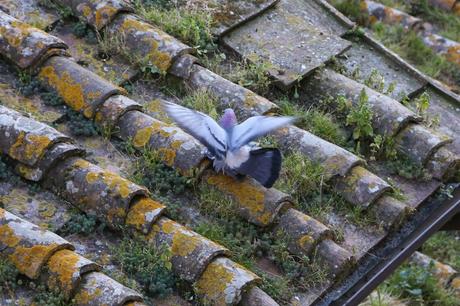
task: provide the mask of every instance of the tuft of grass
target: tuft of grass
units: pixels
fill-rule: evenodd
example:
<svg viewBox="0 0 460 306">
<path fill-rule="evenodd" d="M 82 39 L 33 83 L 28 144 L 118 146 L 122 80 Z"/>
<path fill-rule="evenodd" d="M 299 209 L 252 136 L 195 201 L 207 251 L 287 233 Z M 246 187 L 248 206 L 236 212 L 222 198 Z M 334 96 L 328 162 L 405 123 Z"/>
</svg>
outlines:
<svg viewBox="0 0 460 306">
<path fill-rule="evenodd" d="M 209 115 L 211 117 L 216 120 L 219 116 L 219 112 L 217 98 L 210 92 L 206 90 L 198 90 L 190 93 L 183 98 L 183 105 L 186 107 L 197 110 Z"/>
<path fill-rule="evenodd" d="M 413 180 L 428 180 L 432 177 L 425 168 L 421 167 L 417 164 L 410 160 L 406 155 L 400 154 L 396 154 L 394 159 L 390 159 L 385 161 L 386 168 L 392 173 L 396 174 L 402 177 Z"/>
<path fill-rule="evenodd" d="M 136 279 L 142 286 L 147 296 L 154 297 L 163 297 L 172 293 L 178 281 L 172 272 L 171 258 L 172 254 L 166 246 L 158 248 L 154 248 L 136 240 L 128 238 L 124 238 L 118 245 L 110 250 L 113 252 L 115 260 L 120 264 L 124 273 L 130 277 Z"/>
<path fill-rule="evenodd" d="M 323 185 L 324 168 L 318 163 L 313 162 L 303 154 L 299 152 L 294 152 L 284 156 L 282 171 L 281 169 L 280 177 L 276 183 L 276 188 L 280 189 L 289 194 L 294 198 L 298 204 L 307 198 L 313 193 L 322 189 Z"/>
<path fill-rule="evenodd" d="M 147 1 L 135 0 L 134 6 L 137 13 L 145 19 L 161 28 L 165 32 L 196 48 L 199 55 L 203 55 L 214 51 L 218 47 L 214 42 L 211 30 L 212 22 L 212 16 L 208 12 L 195 8 L 189 8 L 174 6 L 170 1 Z"/>
<path fill-rule="evenodd" d="M 276 103 L 280 107 L 282 115 L 297 117 L 296 125 L 328 141 L 341 146 L 345 145 L 345 137 L 338 123 L 334 121 L 334 119 L 327 111 L 317 107 L 314 107 L 307 109 L 292 102 L 286 98 L 283 98 Z"/>
</svg>

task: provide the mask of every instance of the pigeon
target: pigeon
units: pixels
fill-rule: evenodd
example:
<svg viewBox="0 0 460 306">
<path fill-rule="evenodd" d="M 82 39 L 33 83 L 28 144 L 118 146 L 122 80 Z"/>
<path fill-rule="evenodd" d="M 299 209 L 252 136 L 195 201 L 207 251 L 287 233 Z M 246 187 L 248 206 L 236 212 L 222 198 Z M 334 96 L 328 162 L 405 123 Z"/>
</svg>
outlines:
<svg viewBox="0 0 460 306">
<path fill-rule="evenodd" d="M 235 112 L 229 108 L 225 110 L 218 123 L 206 114 L 170 102 L 164 101 L 163 108 L 168 115 L 178 126 L 201 142 L 207 149 L 207 155 L 213 162 L 213 166 L 215 170 L 239 179 L 250 176 L 267 188 L 271 188 L 279 176 L 282 159 L 280 151 L 276 148 L 259 148 L 252 142 L 258 138 L 264 136 L 272 131 L 292 123 L 296 118 L 285 116 L 276 117 L 266 116 L 253 116 L 238 124 Z"/>
</svg>

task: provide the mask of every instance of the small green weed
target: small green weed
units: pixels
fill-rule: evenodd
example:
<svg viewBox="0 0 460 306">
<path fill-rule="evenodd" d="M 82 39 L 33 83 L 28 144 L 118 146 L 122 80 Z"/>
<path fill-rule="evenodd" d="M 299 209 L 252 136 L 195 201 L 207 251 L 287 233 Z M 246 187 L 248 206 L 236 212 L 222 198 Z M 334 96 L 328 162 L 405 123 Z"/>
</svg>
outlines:
<svg viewBox="0 0 460 306">
<path fill-rule="evenodd" d="M 33 282 L 30 282 L 29 285 L 35 292 L 34 299 L 34 304 L 38 306 L 70 306 L 75 305 L 75 301 L 71 300 L 70 301 L 65 298 L 64 293 L 57 290 L 51 290 L 47 288 L 43 285 L 38 285 Z"/>
<path fill-rule="evenodd" d="M 187 187 L 191 186 L 192 180 L 180 175 L 178 171 L 164 164 L 162 157 L 161 152 L 148 149 L 143 149 L 139 155 L 136 164 L 136 170 L 133 176 L 133 180 L 138 183 L 147 187 L 151 191 L 160 195 L 177 194 L 183 193 Z"/>
<path fill-rule="evenodd" d="M 369 106 L 368 101 L 368 97 L 364 88 L 363 88 L 360 94 L 358 104 L 350 107 L 349 112 L 346 119 L 346 124 L 353 127 L 353 139 L 358 142 L 374 135 L 372 125 L 373 113 Z"/>
<path fill-rule="evenodd" d="M 99 224 L 95 216 L 88 215 L 78 212 L 74 212 L 71 216 L 70 220 L 66 222 L 64 226 L 59 230 L 59 234 L 65 236 L 75 234 L 81 234 L 86 236 L 98 231 L 102 230 L 105 226 L 104 224 Z"/>
<path fill-rule="evenodd" d="M 171 270 L 172 269 L 171 258 L 172 254 L 166 246 L 158 248 L 154 248 L 134 239 L 124 238 L 118 245 L 111 250 L 113 253 L 116 261 L 119 262 L 123 270 L 128 276 L 136 279 L 143 287 L 146 294 L 152 297 L 156 296 L 163 297 L 171 293 L 176 284 L 177 280 Z"/>
<path fill-rule="evenodd" d="M 397 270 L 385 283 L 392 293 L 402 298 L 407 298 L 419 305 L 460 305 L 460 300 L 441 286 L 433 275 L 431 269 L 427 269 L 414 265 L 408 265 L 406 264 Z"/>
<path fill-rule="evenodd" d="M 370 74 L 366 80 L 364 82 L 365 85 L 383 94 L 388 95 L 392 94 L 395 89 L 396 83 L 394 82 L 390 83 L 385 90 L 385 80 L 384 78 L 377 69 L 373 68 Z"/>
<path fill-rule="evenodd" d="M 17 279 L 19 275 L 19 271 L 16 268 L 8 259 L 1 257 L 0 258 L 0 296 L 3 294 L 7 294 L 15 289 L 17 285 Z"/>
<path fill-rule="evenodd" d="M 400 176 L 409 179 L 424 180 L 428 180 L 432 177 L 425 168 L 421 167 L 417 164 L 410 160 L 406 155 L 402 154 L 396 154 L 394 159 L 389 160 L 385 161 L 386 168 L 391 172 Z"/>
<path fill-rule="evenodd" d="M 294 152 L 284 156 L 283 165 L 279 179 L 276 183 L 276 188 L 280 189 L 289 194 L 294 198 L 297 203 L 301 202 L 311 194 L 320 190 L 323 188 L 323 180 L 324 170 L 322 166 L 318 163 L 313 162 L 303 154 L 299 152 Z"/>
<path fill-rule="evenodd" d="M 90 137 L 98 135 L 99 131 L 98 127 L 90 120 L 84 117 L 82 114 L 68 108 L 66 112 L 66 116 L 68 119 L 68 123 L 70 127 L 70 130 L 74 136 L 79 136 Z"/>
</svg>

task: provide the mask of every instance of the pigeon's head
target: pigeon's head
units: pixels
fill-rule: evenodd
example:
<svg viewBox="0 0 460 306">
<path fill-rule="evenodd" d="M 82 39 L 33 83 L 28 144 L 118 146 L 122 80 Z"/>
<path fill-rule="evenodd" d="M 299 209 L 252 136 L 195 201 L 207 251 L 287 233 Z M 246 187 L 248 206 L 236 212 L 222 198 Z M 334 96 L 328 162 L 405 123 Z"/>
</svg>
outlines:
<svg viewBox="0 0 460 306">
<path fill-rule="evenodd" d="M 231 128 L 237 124 L 237 119 L 235 114 L 233 110 L 229 108 L 227 109 L 225 109 L 224 113 L 219 122 L 220 126 L 225 129 L 229 129 Z"/>
</svg>

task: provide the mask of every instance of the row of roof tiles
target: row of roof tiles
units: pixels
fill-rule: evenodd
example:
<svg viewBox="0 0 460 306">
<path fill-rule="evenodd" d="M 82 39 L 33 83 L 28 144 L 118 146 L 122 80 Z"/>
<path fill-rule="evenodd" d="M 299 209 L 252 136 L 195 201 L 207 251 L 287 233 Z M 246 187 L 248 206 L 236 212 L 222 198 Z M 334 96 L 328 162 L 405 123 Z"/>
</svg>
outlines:
<svg viewBox="0 0 460 306">
<path fill-rule="evenodd" d="M 121 89 L 109 84 L 65 57 L 52 57 L 47 60 L 38 60 L 46 51 L 36 55 L 37 58 L 29 62 L 35 62 L 38 68 L 41 62 L 46 62 L 40 69 L 41 79 L 50 86 L 60 92 L 67 104 L 75 109 L 82 111 L 84 115 L 90 118 L 94 117 L 96 122 L 107 124 L 124 124 L 120 130 L 128 132 L 124 139 L 131 137 L 139 139 L 139 148 L 149 142 L 152 148 L 175 149 L 175 158 L 171 158 L 172 154 L 165 154 L 170 157 L 164 161 L 179 169 L 186 170 L 194 167 L 201 162 L 202 156 L 197 154 L 198 162 L 192 165 L 183 164 L 190 161 L 187 149 L 182 153 L 183 147 L 189 147 L 183 145 L 183 139 L 170 140 L 171 135 L 184 134 L 179 129 L 166 126 L 162 123 L 140 112 L 138 104 L 121 95 L 114 95 L 118 93 L 124 93 Z M 204 68 L 194 63 L 193 59 L 188 56 L 184 56 L 173 62 L 171 70 L 181 71 L 177 75 L 187 78 L 190 84 L 196 88 L 205 88 L 213 90 L 224 104 L 230 103 L 238 108 L 241 114 L 247 116 L 257 113 L 273 112 L 273 103 L 241 87 L 226 80 Z M 320 161 L 328 161 L 328 154 L 332 163 L 330 168 L 332 172 L 331 177 L 335 174 L 346 174 L 350 172 L 354 177 L 358 175 L 359 179 L 351 180 L 351 186 L 364 186 L 363 190 L 366 194 L 366 186 L 373 185 L 378 177 L 374 180 L 371 173 L 357 165 L 361 164 L 357 158 L 340 148 L 295 127 L 289 127 L 288 135 L 299 135 L 293 138 L 295 147 L 304 144 L 305 151 L 309 153 Z M 233 183 L 218 177 L 207 181 L 212 184 L 213 182 L 225 192 L 230 193 L 234 192 L 237 199 L 242 199 L 242 215 L 259 225 L 266 225 L 275 219 L 251 215 L 251 210 L 243 206 L 250 204 L 235 191 L 243 186 L 234 189 Z M 154 35 L 145 35 L 141 33 L 160 32 L 156 28 L 129 15 L 120 15 L 120 20 L 135 20 L 136 28 L 127 31 L 127 35 L 134 32 L 145 40 L 162 44 L 163 40 L 156 41 Z M 363 204 L 365 208 L 381 195 L 380 188 L 374 199 L 365 194 L 360 196 L 358 187 L 351 189 L 349 200 Z M 396 207 L 402 207 L 402 209 L 396 209 L 398 215 L 405 211 L 404 205 L 395 204 L 396 200 L 391 200 L 387 195 L 378 200 L 383 206 Z M 309 226 L 301 222 L 300 233 L 304 235 L 305 231 L 319 237 L 328 237 L 321 233 L 325 230 L 312 230 L 313 225 Z M 334 167 L 334 156 L 350 156 L 352 162 L 344 165 L 344 167 Z M 66 98 L 65 94 L 71 88 L 65 86 L 80 87 L 81 93 Z M 303 213 L 291 209 L 281 216 L 288 219 Z M 325 243 L 334 248 L 325 248 L 330 250 L 332 255 L 341 249 L 326 238 Z M 272 209 L 271 216 L 275 215 L 281 210 L 274 200 L 275 205 Z M 293 235 L 299 235 L 299 227 L 290 230 Z M 188 137 L 188 141 L 199 147 L 195 140 Z M 300 247 L 296 245 L 290 247 L 292 252 L 299 252 L 294 249 Z M 181 155 L 185 157 L 182 162 L 175 163 Z M 387 183 L 381 183 L 384 192 L 388 187 Z M 282 132 L 280 139 L 290 139 Z M 246 103 L 248 93 L 251 97 L 251 103 Z M 349 180 L 344 180 L 344 186 L 350 186 Z M 142 121 L 141 125 L 129 128 L 137 123 Z M 272 104 L 270 109 L 262 105 Z M 161 143 L 163 139 L 167 139 L 165 144 Z M 29 27 L 27 31 L 36 31 Z M 49 45 L 44 47 L 53 50 Z M 218 184 L 224 180 L 226 184 Z M 262 111 L 256 109 L 262 106 Z M 358 196 L 354 191 L 358 189 Z M 265 189 L 264 193 L 270 192 Z M 311 249 L 309 245 L 307 252 Z M 175 146 L 173 143 L 178 140 Z M 164 37 L 162 33 L 159 37 Z M 336 76 L 332 72 L 332 77 Z M 215 177 L 215 173 L 210 175 Z M 176 132 L 171 133 L 172 129 Z M 261 187 L 257 185 L 256 189 Z M 341 188 L 348 190 L 350 188 Z M 13 57 L 9 58 L 14 61 Z M 105 99 L 111 95 L 112 97 Z"/>
</svg>

